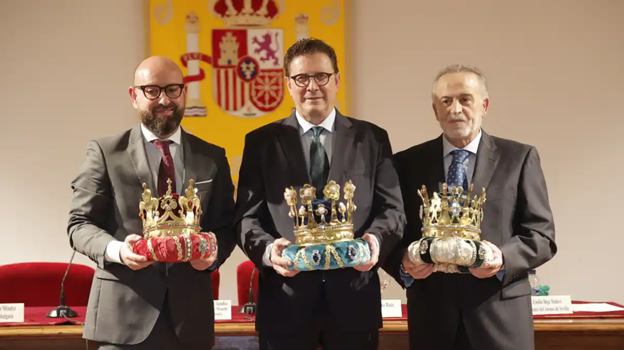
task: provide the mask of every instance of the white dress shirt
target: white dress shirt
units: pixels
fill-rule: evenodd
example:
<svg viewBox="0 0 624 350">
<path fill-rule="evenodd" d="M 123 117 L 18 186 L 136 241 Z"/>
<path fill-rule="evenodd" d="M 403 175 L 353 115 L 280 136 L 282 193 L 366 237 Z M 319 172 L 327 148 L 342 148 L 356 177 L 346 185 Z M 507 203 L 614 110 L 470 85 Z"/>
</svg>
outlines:
<svg viewBox="0 0 624 350">
<path fill-rule="evenodd" d="M 181 129 L 179 126 L 175 133 L 168 138 L 163 140 L 169 140 L 173 142 L 170 145 L 170 152 L 174 162 L 176 186 L 176 192 L 180 193 L 183 186 L 184 176 L 184 168 L 183 149 L 181 145 Z M 151 142 L 159 138 L 145 127 L 143 124 L 140 125 L 143 137 L 145 150 L 147 155 L 147 159 L 152 177 L 157 183 L 159 169 L 162 158 L 162 152 Z M 115 240 L 110 242 L 107 246 L 105 254 L 105 260 L 111 262 L 115 262 L 123 264 L 120 257 L 120 250 L 124 242 Z M 140 232 L 132 232 L 140 235 Z"/>
</svg>

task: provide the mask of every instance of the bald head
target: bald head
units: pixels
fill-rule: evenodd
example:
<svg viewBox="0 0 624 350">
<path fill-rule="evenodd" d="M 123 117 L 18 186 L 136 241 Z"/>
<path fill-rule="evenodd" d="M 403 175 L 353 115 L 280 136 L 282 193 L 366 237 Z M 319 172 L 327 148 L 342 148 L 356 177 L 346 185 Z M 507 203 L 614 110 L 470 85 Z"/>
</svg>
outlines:
<svg viewBox="0 0 624 350">
<path fill-rule="evenodd" d="M 159 85 L 153 81 L 158 78 L 164 79 L 167 78 L 173 80 L 164 84 L 165 85 L 175 83 L 183 83 L 183 73 L 177 64 L 167 57 L 159 56 L 151 56 L 141 62 L 134 71 L 134 85 L 138 86 L 143 85 L 152 85 L 150 84 Z"/>
<path fill-rule="evenodd" d="M 167 137 L 175 132 L 183 118 L 185 109 L 186 91 L 183 74 L 178 65 L 170 59 L 162 56 L 153 56 L 144 60 L 136 67 L 134 75 L 134 84 L 128 89 L 133 105 L 137 110 L 143 124 L 156 135 L 162 138 Z"/>
</svg>

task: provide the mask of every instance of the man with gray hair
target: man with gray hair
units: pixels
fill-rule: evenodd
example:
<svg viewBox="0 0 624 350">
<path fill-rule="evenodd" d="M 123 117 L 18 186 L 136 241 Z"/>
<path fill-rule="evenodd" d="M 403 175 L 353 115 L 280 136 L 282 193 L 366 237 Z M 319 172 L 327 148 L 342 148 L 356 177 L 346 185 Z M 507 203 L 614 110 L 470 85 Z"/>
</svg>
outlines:
<svg viewBox="0 0 624 350">
<path fill-rule="evenodd" d="M 534 349 L 533 324 L 528 273 L 550 260 L 556 254 L 555 229 L 547 192 L 547 187 L 536 147 L 488 135 L 481 126 L 483 118 L 487 115 L 490 100 L 485 76 L 477 67 L 454 65 L 445 68 L 435 77 L 432 93 L 432 105 L 435 116 L 442 129 L 442 136 L 395 154 L 394 161 L 400 180 L 407 222 L 402 240 L 383 267 L 407 290 L 410 343 L 411 349 L 486 349 L 525 350 Z M 427 194 L 423 193 L 424 200 L 444 191 L 443 184 L 462 187 L 467 193 L 469 185 L 474 185 L 473 195 L 480 195 L 483 188 L 488 195 L 482 207 L 484 218 L 480 225 L 480 240 L 493 255 L 477 267 L 460 268 L 455 265 L 435 263 L 435 259 L 420 259 L 424 246 L 415 252 L 409 246 L 423 237 L 423 223 L 419 214 L 423 202 L 418 193 L 425 184 Z"/>
</svg>

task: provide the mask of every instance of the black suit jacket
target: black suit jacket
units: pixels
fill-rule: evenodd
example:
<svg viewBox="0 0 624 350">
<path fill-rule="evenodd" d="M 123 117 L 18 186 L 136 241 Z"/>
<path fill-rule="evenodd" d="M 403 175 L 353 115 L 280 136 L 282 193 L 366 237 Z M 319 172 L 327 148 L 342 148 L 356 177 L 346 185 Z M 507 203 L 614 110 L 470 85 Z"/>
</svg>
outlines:
<svg viewBox="0 0 624 350">
<path fill-rule="evenodd" d="M 297 120 L 294 113 L 289 117 L 254 130 L 246 136 L 245 145 L 238 186 L 236 218 L 239 232 L 238 244 L 261 272 L 258 296 L 258 310 L 256 328 L 261 331 L 284 332 L 304 332 L 319 314 L 324 297 L 337 329 L 356 331 L 377 329 L 382 327 L 380 287 L 377 267 L 367 272 L 360 272 L 352 268 L 342 270 L 301 272 L 294 277 L 286 278 L 278 274 L 270 267 L 264 267 L 261 261 L 267 246 L 281 236 L 294 243 L 293 220 L 288 217 L 289 208 L 283 196 L 285 188 L 293 186 L 297 192 L 305 183 L 311 183 L 307 169 Z M 356 187 L 354 199 L 357 209 L 354 215 L 354 235 L 359 238 L 366 232 L 376 236 L 380 243 L 380 264 L 384 260 L 401 237 L 404 223 L 404 214 L 397 175 L 392 163 L 392 150 L 386 131 L 370 123 L 346 117 L 337 112 L 333 140 L 333 153 L 328 180 L 333 180 L 343 186 L 346 181 L 352 180 Z"/>
<path fill-rule="evenodd" d="M 486 201 L 483 207 L 482 238 L 491 242 L 501 249 L 504 259 L 505 275 L 501 282 L 496 276 L 486 279 L 479 279 L 471 275 L 435 273 L 425 279 L 415 281 L 407 290 L 410 333 L 413 346 L 418 341 L 418 349 L 448 349 L 452 341 L 459 321 L 463 321 L 474 349 L 533 349 L 533 329 L 528 272 L 552 259 L 556 252 L 554 221 L 549 204 L 546 184 L 537 150 L 531 146 L 508 140 L 491 136 L 482 131 L 473 178 L 474 189 L 473 194 L 480 195 L 482 188 L 486 188 Z M 444 181 L 443 148 L 442 136 L 398 153 L 394 157 L 401 185 L 407 220 L 404 237 L 384 267 L 402 286 L 403 282 L 398 273 L 403 253 L 409 244 L 421 237 L 422 222 L 419 217 L 419 211 L 422 201 L 416 192 L 424 183 L 430 196 L 434 190 L 439 192 Z"/>
<path fill-rule="evenodd" d="M 214 343 L 213 302 L 210 271 L 197 271 L 188 263 L 172 264 L 165 276 L 163 264 L 156 263 L 135 272 L 125 265 L 104 261 L 107 244 L 114 240 L 123 241 L 130 233 L 142 234 L 142 224 L 139 214 L 139 204 L 142 192 L 142 183 L 146 183 L 154 194 L 158 193 L 156 187 L 157 179 L 152 179 L 140 126 L 119 135 L 92 141 L 88 144 L 86 158 L 77 176 L 72 183 L 73 195 L 70 212 L 68 231 L 71 246 L 94 261 L 97 265 L 89 301 L 83 337 L 97 341 L 121 344 L 136 344 L 142 342 L 150 333 L 160 313 L 166 293 L 168 298 L 172 320 L 182 344 L 197 346 L 208 346 Z M 205 183 L 195 185 L 202 208 L 201 229 L 206 232 L 213 231 L 218 239 L 218 266 L 222 265 L 236 246 L 232 224 L 234 215 L 234 193 L 230 170 L 224 149 L 208 143 L 183 131 L 181 139 L 183 149 L 185 174 L 183 188 L 189 187 L 189 179 Z"/>
</svg>

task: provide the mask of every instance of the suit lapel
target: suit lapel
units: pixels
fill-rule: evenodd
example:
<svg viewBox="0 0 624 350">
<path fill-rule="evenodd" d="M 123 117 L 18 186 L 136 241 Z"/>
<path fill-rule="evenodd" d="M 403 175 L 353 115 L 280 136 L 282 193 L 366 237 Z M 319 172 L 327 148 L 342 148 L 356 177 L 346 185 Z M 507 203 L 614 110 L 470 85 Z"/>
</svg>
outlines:
<svg viewBox="0 0 624 350">
<path fill-rule="evenodd" d="M 141 132 L 140 126 L 133 128 L 130 135 L 130 142 L 127 151 L 140 182 L 146 184 L 148 189 L 150 189 L 153 196 L 158 194 L 153 177 L 150 172 L 145 146 L 143 141 L 144 139 Z"/>
<path fill-rule="evenodd" d="M 430 194 L 434 191 L 442 192 L 442 185 L 445 181 L 445 172 L 443 159 L 444 155 L 442 137 L 442 135 L 433 141 L 432 146 L 432 150 L 428 153 L 430 157 L 426 165 L 423 166 L 430 168 L 428 170 L 429 175 L 427 188 L 427 192 Z"/>
<path fill-rule="evenodd" d="M 481 189 L 487 189 L 497 165 L 499 158 L 499 154 L 491 137 L 484 131 L 482 131 L 482 136 L 479 145 L 473 179 L 474 189 L 474 193 L 481 193 Z"/>
<path fill-rule="evenodd" d="M 294 179 L 290 181 L 293 183 L 304 182 L 310 184 L 311 180 L 309 173 L 307 171 L 306 162 L 300 135 L 299 126 L 295 116 L 295 111 L 290 116 L 283 121 L 283 131 L 278 133 L 278 139 L 281 147 L 291 171 L 289 173 L 294 174 Z"/>
<path fill-rule="evenodd" d="M 197 164 L 197 155 L 190 142 L 188 134 L 182 129 L 181 145 L 183 150 L 184 164 L 184 172 L 183 181 L 181 189 L 181 193 L 184 193 L 184 191 L 189 185 L 189 180 L 192 179 L 196 182 L 198 181 L 197 177 L 197 173 L 196 169 L 194 165 Z"/>
<path fill-rule="evenodd" d="M 343 181 L 342 177 L 347 169 L 347 161 L 353 158 L 352 153 L 354 150 L 354 131 L 352 127 L 352 122 L 342 115 L 336 110 L 336 115 L 332 151 L 332 156 L 331 165 L 328 177 L 328 181 L 333 180 L 339 183 Z"/>
</svg>

